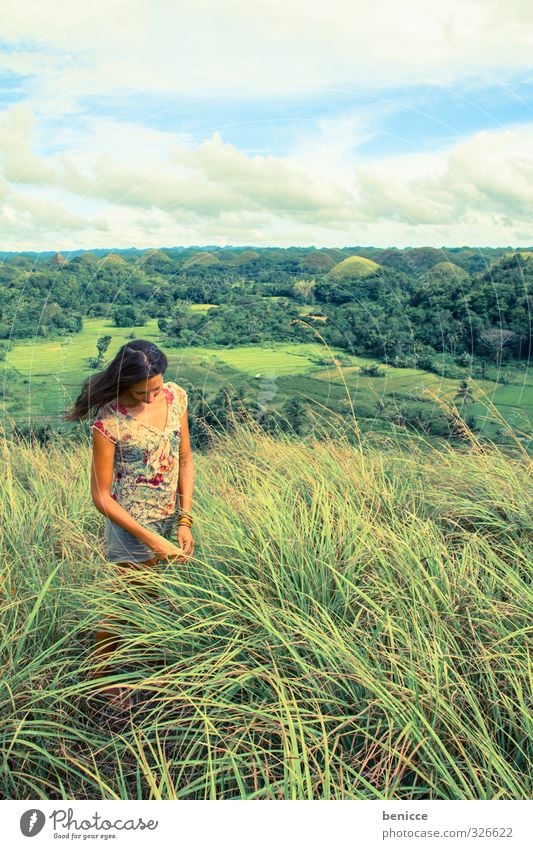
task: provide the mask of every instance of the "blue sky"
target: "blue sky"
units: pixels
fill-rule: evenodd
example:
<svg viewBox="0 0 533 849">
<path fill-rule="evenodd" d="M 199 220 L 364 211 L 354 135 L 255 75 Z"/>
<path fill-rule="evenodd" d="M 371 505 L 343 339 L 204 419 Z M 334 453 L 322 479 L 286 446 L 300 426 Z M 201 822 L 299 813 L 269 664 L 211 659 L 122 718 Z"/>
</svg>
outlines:
<svg viewBox="0 0 533 849">
<path fill-rule="evenodd" d="M 532 245 L 533 99 L 533 14 L 524 2 L 491 3 L 444 0 L 435 11 L 419 0 L 407 0 L 401 6 L 381 0 L 372 5 L 336 0 L 319 10 L 300 0 L 206 3 L 198 9 L 168 0 L 106 3 L 96 0 L 88 7 L 59 1 L 49 11 L 32 0 L 7 1 L 0 53 L 0 212 L 3 249 L 60 249 L 188 244 L 443 245 Z"/>
<path fill-rule="evenodd" d="M 407 90 L 392 87 L 383 89 L 379 94 L 352 90 L 328 90 L 282 100 L 271 97 L 259 101 L 249 100 L 239 101 L 230 96 L 209 98 L 201 101 L 181 101 L 172 96 L 140 98 L 134 94 L 119 97 L 82 99 L 80 104 L 89 114 L 139 123 L 166 132 L 186 132 L 197 142 L 219 129 L 226 141 L 251 153 L 273 153 L 284 156 L 289 152 L 295 136 L 313 126 L 317 119 L 329 120 L 334 125 L 338 115 L 373 104 L 389 107 L 390 113 L 367 124 L 372 137 L 357 149 L 367 157 L 411 152 L 418 149 L 432 149 L 453 143 L 463 136 L 483 129 L 492 130 L 533 119 L 533 84 L 517 79 L 505 84 L 488 84 L 473 91 L 459 85 L 445 89 L 434 86 L 417 86 Z"/>
</svg>

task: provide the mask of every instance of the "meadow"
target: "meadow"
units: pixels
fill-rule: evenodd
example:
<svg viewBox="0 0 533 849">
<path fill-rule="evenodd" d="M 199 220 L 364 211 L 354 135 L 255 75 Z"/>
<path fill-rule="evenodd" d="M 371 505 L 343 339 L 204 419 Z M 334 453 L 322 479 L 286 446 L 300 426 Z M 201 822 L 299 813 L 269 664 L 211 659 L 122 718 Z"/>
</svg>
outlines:
<svg viewBox="0 0 533 849">
<path fill-rule="evenodd" d="M 273 439 L 250 422 L 238 422 L 233 434 L 217 433 L 210 453 L 195 455 L 195 555 L 188 563 L 163 565 L 144 573 L 144 586 L 135 586 L 103 559 L 103 520 L 90 499 L 90 440 L 66 445 L 59 437 L 44 447 L 0 438 L 3 485 L 0 496 L 1 595 L 0 794 L 6 799 L 522 799 L 531 797 L 530 625 L 532 540 L 531 461 L 520 442 L 512 459 L 494 446 L 480 445 L 474 433 L 460 450 L 444 445 L 437 449 L 413 435 L 406 450 L 391 437 L 362 434 L 354 417 L 352 439 Z M 93 632 L 103 617 L 116 619 L 122 639 L 108 676 L 94 681 Z M 99 710 L 98 687 L 120 681 L 135 697 L 130 715 L 103 720 Z"/>
</svg>

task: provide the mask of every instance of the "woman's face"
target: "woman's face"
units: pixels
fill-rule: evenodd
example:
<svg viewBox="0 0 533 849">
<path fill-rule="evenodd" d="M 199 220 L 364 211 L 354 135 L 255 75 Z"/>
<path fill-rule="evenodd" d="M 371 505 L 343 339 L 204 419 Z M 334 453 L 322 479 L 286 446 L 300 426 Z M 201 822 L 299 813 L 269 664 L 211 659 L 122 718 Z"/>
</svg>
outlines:
<svg viewBox="0 0 533 849">
<path fill-rule="evenodd" d="M 163 375 L 159 374 L 138 382 L 129 387 L 129 392 L 132 398 L 138 403 L 152 403 L 157 397 L 162 390 L 163 384 Z"/>
</svg>

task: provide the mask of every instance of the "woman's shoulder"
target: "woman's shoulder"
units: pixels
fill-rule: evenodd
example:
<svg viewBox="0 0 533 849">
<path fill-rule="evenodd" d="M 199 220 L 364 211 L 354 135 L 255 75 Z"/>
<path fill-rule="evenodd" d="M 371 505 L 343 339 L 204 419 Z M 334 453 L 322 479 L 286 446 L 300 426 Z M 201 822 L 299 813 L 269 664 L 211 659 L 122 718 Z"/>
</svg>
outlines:
<svg viewBox="0 0 533 849">
<path fill-rule="evenodd" d="M 91 427 L 97 429 L 109 439 L 116 444 L 119 440 L 120 436 L 116 405 L 114 401 L 108 401 L 97 408 Z"/>
<path fill-rule="evenodd" d="M 187 398 L 187 393 L 184 387 L 174 381 L 165 381 L 165 387 L 170 390 L 174 398 L 177 402 L 180 408 L 180 416 L 187 408 L 188 401 Z"/>
<path fill-rule="evenodd" d="M 116 407 L 116 402 L 110 400 L 103 403 L 96 408 L 96 416 L 105 415 L 114 412 Z"/>
<path fill-rule="evenodd" d="M 105 402 L 98 407 L 97 408 L 95 414 L 95 420 L 104 419 L 110 417 L 118 417 L 117 403 L 112 400 Z"/>
</svg>

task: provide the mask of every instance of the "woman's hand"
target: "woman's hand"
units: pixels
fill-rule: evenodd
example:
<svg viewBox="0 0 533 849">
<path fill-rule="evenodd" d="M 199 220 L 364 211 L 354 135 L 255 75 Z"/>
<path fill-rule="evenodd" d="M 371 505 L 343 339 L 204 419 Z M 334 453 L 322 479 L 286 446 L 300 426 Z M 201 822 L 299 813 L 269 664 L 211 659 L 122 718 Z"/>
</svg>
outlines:
<svg viewBox="0 0 533 849">
<path fill-rule="evenodd" d="M 150 548 L 158 555 L 160 560 L 169 559 L 177 559 L 183 556 L 183 550 L 161 535 L 155 534 L 152 542 L 150 542 Z"/>
<path fill-rule="evenodd" d="M 192 556 L 194 549 L 194 543 L 191 528 L 184 524 L 178 525 L 177 532 L 177 537 L 179 545 L 183 549 L 184 555 L 180 562 L 187 562 Z"/>
</svg>

